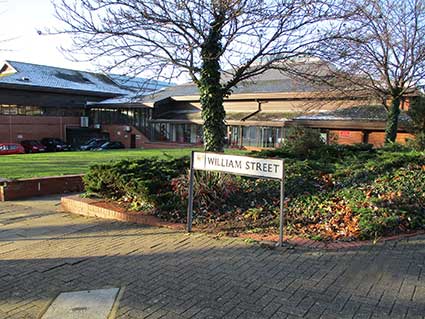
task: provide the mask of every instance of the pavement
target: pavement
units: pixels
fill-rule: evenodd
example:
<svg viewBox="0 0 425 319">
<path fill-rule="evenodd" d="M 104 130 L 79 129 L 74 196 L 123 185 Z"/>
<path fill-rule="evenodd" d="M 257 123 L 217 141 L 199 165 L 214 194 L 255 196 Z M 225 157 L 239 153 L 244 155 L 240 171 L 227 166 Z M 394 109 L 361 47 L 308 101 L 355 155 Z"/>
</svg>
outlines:
<svg viewBox="0 0 425 319">
<path fill-rule="evenodd" d="M 0 318 L 39 318 L 59 293 L 82 290 L 121 288 L 122 295 L 115 313 L 115 318 L 256 318 L 425 318 L 425 235 L 373 246 L 335 251 L 326 251 L 295 247 L 271 249 L 232 238 L 220 238 L 198 233 L 189 235 L 179 231 L 83 217 L 59 211 L 59 196 L 37 199 L 0 203 Z"/>
</svg>

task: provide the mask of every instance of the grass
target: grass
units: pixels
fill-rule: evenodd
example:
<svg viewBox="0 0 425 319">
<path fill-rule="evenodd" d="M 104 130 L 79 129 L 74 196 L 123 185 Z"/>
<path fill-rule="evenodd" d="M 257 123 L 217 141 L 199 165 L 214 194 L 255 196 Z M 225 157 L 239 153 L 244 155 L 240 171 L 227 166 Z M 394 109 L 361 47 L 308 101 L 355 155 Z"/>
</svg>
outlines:
<svg viewBox="0 0 425 319">
<path fill-rule="evenodd" d="M 192 149 L 155 149 L 147 150 L 120 150 L 98 151 L 72 152 L 60 152 L 54 153 L 32 154 L 6 155 L 0 156 L 0 178 L 12 179 L 51 176 L 78 174 L 86 173 L 91 165 L 125 159 L 135 159 L 155 157 L 162 158 L 177 158 L 189 155 Z"/>
<path fill-rule="evenodd" d="M 189 156 L 192 150 L 203 151 L 199 148 L 188 149 L 183 148 L 181 149 L 166 149 L 122 150 L 61 152 L 52 153 L 32 154 L 4 155 L 0 156 L 0 178 L 11 179 L 52 176 L 79 174 L 83 174 L 87 172 L 91 165 L 125 159 L 137 159 L 157 157 L 158 158 L 177 158 L 185 156 Z M 245 153 L 242 151 L 234 150 L 230 150 L 225 153 L 240 154 Z"/>
</svg>

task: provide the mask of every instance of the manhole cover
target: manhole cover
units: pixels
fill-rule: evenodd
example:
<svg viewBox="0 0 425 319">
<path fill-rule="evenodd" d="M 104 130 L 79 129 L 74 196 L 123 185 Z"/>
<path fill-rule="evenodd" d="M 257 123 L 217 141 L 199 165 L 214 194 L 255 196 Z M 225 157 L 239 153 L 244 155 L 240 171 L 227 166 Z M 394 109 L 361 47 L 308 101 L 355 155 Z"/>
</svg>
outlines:
<svg viewBox="0 0 425 319">
<path fill-rule="evenodd" d="M 109 289 L 104 289 L 68 292 L 59 294 L 41 318 L 44 319 L 87 319 L 107 319 L 110 313 L 120 288 L 111 288 Z"/>
</svg>

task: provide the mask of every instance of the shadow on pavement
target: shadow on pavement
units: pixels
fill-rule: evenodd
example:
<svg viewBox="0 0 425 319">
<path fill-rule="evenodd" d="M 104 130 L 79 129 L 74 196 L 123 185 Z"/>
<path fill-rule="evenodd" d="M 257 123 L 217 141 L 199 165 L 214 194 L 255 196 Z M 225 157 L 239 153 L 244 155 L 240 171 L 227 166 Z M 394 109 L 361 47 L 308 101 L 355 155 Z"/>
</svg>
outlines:
<svg viewBox="0 0 425 319">
<path fill-rule="evenodd" d="M 270 318 L 302 317 L 343 318 L 359 316 L 370 318 L 375 314 L 390 318 L 422 316 L 425 312 L 425 275 L 422 270 L 425 253 L 425 238 L 415 238 L 388 246 L 382 246 L 335 252 L 281 249 L 272 250 L 230 239 L 216 240 L 204 235 L 189 236 L 166 230 L 162 232 L 156 228 L 135 226 L 138 231 L 134 234 L 117 234 L 113 236 L 98 235 L 83 237 L 79 248 L 72 238 L 58 246 L 51 242 L 50 250 L 43 255 L 60 255 L 64 257 L 40 257 L 43 247 L 34 249 L 34 258 L 0 258 L 0 312 L 4 304 L 21 304 L 27 300 L 44 304 L 61 291 L 96 289 L 108 287 L 126 287 L 118 312 L 118 318 L 158 318 L 162 316 L 173 318 Z M 98 232 L 132 232 L 133 225 L 111 223 L 105 228 L 99 227 Z M 72 257 L 65 257 L 71 251 L 75 253 L 79 249 L 86 253 Z M 25 311 L 29 312 L 42 309 L 34 306 Z"/>
</svg>

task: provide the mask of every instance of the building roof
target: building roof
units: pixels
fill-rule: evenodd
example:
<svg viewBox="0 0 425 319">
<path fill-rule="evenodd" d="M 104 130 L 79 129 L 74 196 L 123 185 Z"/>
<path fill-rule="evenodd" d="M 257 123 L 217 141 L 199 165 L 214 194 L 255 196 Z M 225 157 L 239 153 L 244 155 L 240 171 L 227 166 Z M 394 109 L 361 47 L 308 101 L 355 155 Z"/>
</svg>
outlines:
<svg viewBox="0 0 425 319">
<path fill-rule="evenodd" d="M 226 112 L 225 121 L 230 125 L 237 125 L 234 123 L 242 124 L 244 123 L 249 124 L 254 122 L 259 123 L 269 123 L 278 122 L 283 125 L 283 123 L 291 119 L 299 114 L 295 112 L 291 113 L 285 112 L 266 112 L 260 111 L 258 112 Z M 202 124 L 203 122 L 200 111 L 187 110 L 185 111 L 169 111 L 162 114 L 152 120 L 152 121 L 157 122 L 166 122 L 173 121 L 171 122 L 193 123 Z"/>
<path fill-rule="evenodd" d="M 60 90 L 83 92 L 89 92 L 94 94 L 121 95 L 133 94 L 141 89 L 150 91 L 167 86 L 166 82 L 161 82 L 140 78 L 134 78 L 126 76 L 114 75 L 105 75 L 105 74 L 74 70 L 56 67 L 7 60 L 0 68 L 0 87 L 16 88 Z"/>
<path fill-rule="evenodd" d="M 232 90 L 231 98 L 237 95 L 242 94 L 271 93 L 283 93 L 294 92 L 298 93 L 305 92 L 312 92 L 317 91 L 317 87 L 304 81 L 299 80 L 292 77 L 277 70 L 268 70 L 261 76 L 241 82 L 235 87 Z M 196 100 L 200 95 L 198 87 L 193 83 L 185 83 L 187 84 L 178 85 L 162 89 L 152 94 L 145 95 L 141 98 L 141 102 L 148 103 L 154 103 L 168 98 L 183 97 L 191 97 Z"/>
<path fill-rule="evenodd" d="M 314 113 L 314 114 L 301 115 L 294 118 L 295 121 L 299 120 L 306 121 L 336 121 L 334 120 L 343 121 L 363 120 L 370 121 L 386 121 L 388 115 L 387 111 L 383 105 L 362 105 L 348 108 L 343 108 L 332 111 Z M 410 118 L 406 112 L 402 111 L 399 118 L 400 122 L 406 122 L 410 121 Z"/>
<path fill-rule="evenodd" d="M 144 94 L 133 93 L 131 93 L 126 95 L 105 99 L 107 100 L 105 100 L 97 102 L 87 102 L 87 106 L 96 108 L 97 107 L 103 107 L 107 108 L 110 107 L 115 108 L 140 107 L 144 107 L 148 106 L 140 102 L 140 97 Z"/>
<path fill-rule="evenodd" d="M 341 89 L 338 91 L 322 82 L 313 83 L 314 75 L 324 77 L 328 76 L 335 79 L 330 70 L 331 66 L 317 59 L 298 59 L 296 60 L 287 62 L 284 66 L 285 70 L 281 69 L 269 69 L 260 74 L 239 83 L 231 90 L 231 95 L 225 98 L 226 101 L 235 100 L 245 101 L 252 100 L 271 100 L 315 98 L 320 98 L 324 99 L 329 98 L 341 98 L 342 94 Z M 194 102 L 198 102 L 200 97 L 199 89 L 195 83 L 191 82 L 184 84 L 161 88 L 157 91 L 141 95 L 129 101 L 125 101 L 114 99 L 110 99 L 100 102 L 93 102 L 92 106 L 124 107 L 128 107 L 129 103 L 137 107 L 153 107 L 159 104 L 169 104 L 176 101 Z M 350 97 L 363 98 L 371 94 L 357 88 L 355 92 L 352 84 L 347 90 Z M 222 83 L 230 80 L 231 72 L 222 72 Z M 309 70 L 309 79 L 300 75 Z"/>
<path fill-rule="evenodd" d="M 108 74 L 108 77 L 112 79 L 116 83 L 121 86 L 127 89 L 130 89 L 136 92 L 147 92 L 145 91 L 151 92 L 159 90 L 167 87 L 175 85 L 169 82 L 161 81 L 156 80 L 130 76 L 114 74 Z"/>
</svg>

